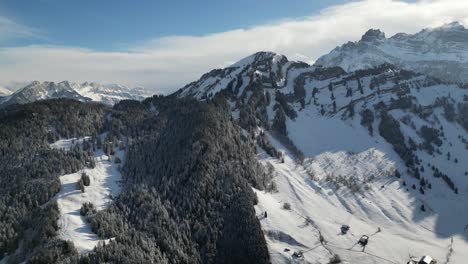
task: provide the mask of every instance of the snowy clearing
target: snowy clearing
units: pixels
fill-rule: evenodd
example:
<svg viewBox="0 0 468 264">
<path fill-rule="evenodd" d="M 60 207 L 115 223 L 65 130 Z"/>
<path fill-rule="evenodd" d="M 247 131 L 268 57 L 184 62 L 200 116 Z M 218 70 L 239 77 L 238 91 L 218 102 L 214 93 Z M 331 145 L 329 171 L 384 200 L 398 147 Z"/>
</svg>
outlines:
<svg viewBox="0 0 468 264">
<path fill-rule="evenodd" d="M 61 176 L 60 179 L 62 186 L 60 191 L 56 196 L 61 215 L 59 222 L 59 239 L 68 240 L 73 242 L 79 253 L 85 253 L 94 249 L 100 240 L 97 235 L 91 231 L 91 227 L 84 217 L 79 214 L 83 203 L 92 202 L 98 211 L 104 209 L 108 204 L 112 202 L 112 198 L 118 195 L 120 191 L 119 181 L 121 180 L 121 175 L 118 168 L 120 165 L 108 160 L 110 159 L 100 148 L 94 152 L 96 166 L 92 169 L 86 168 L 76 173 Z M 66 139 L 56 142 L 50 146 L 54 148 L 69 149 L 76 144 L 81 144 L 84 139 Z M 91 180 L 90 186 L 86 186 L 83 194 L 77 187 L 77 183 L 83 172 L 87 174 Z M 114 157 L 118 157 L 123 161 L 124 154 L 124 150 L 117 150 Z"/>
</svg>

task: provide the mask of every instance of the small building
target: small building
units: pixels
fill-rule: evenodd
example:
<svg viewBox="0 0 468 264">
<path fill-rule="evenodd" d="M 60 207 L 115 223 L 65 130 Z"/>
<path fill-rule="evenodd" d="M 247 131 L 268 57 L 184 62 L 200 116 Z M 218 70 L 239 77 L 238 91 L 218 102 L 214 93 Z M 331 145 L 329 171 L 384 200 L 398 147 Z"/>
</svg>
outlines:
<svg viewBox="0 0 468 264">
<path fill-rule="evenodd" d="M 438 262 L 431 257 L 429 256 L 423 256 L 419 261 L 417 260 L 410 260 L 406 263 L 409 264 L 435 264 Z"/>
<path fill-rule="evenodd" d="M 417 263 L 420 264 L 436 264 L 436 262 L 432 257 L 428 256 L 423 256 L 419 262 Z"/>
<path fill-rule="evenodd" d="M 344 234 L 342 235 L 347 234 L 348 230 L 349 232 L 350 226 L 348 225 L 342 225 L 341 228 L 341 233 Z"/>
<path fill-rule="evenodd" d="M 361 246 L 365 247 L 368 243 L 369 237 L 367 235 L 363 235 L 359 240 L 358 242 Z"/>
<path fill-rule="evenodd" d="M 298 260 L 304 259 L 304 256 L 302 251 L 300 249 L 299 251 L 295 251 L 292 255 L 292 258 Z"/>
</svg>

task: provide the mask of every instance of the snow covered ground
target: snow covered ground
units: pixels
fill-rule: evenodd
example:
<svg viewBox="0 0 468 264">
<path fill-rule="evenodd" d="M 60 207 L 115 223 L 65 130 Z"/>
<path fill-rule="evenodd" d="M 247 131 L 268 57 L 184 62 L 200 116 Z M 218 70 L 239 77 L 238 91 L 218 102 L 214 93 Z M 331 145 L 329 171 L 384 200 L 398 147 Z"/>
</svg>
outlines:
<svg viewBox="0 0 468 264">
<path fill-rule="evenodd" d="M 61 149 L 66 151 L 70 150 L 73 146 L 82 144 L 84 140 L 88 140 L 91 138 L 89 137 L 84 137 L 82 138 L 77 138 L 63 139 L 50 144 L 50 147 L 54 149 Z"/>
<path fill-rule="evenodd" d="M 84 253 L 93 250 L 100 240 L 97 235 L 92 232 L 90 225 L 80 213 L 81 208 L 83 203 L 92 202 L 98 211 L 103 209 L 112 201 L 111 196 L 115 197 L 119 194 L 120 190 L 119 182 L 121 177 L 118 167 L 120 165 L 108 160 L 108 156 L 104 154 L 102 150 L 95 150 L 95 156 L 96 166 L 92 169 L 87 168 L 75 173 L 61 176 L 60 179 L 62 186 L 60 191 L 56 197 L 59 207 L 61 215 L 58 223 L 60 228 L 59 235 L 60 239 L 72 241 L 79 252 Z M 51 147 L 68 150 L 75 144 L 81 144 L 84 139 L 65 139 L 52 144 Z M 77 183 L 83 172 L 90 176 L 91 182 L 90 186 L 86 186 L 83 194 L 77 187 Z M 117 150 L 114 157 L 119 157 L 122 161 L 125 153 L 121 150 Z"/>
<path fill-rule="evenodd" d="M 259 200 L 256 210 L 265 233 L 273 263 L 289 263 L 294 260 L 291 255 L 294 251 L 303 250 L 305 259 L 297 262 L 312 263 L 328 263 L 335 254 L 339 255 L 343 263 L 361 264 L 388 263 L 405 263 L 412 257 L 416 259 L 429 254 L 441 263 L 465 263 L 468 258 L 468 237 L 461 234 L 442 234 L 437 231 L 442 215 L 451 215 L 455 218 L 467 220 L 468 214 L 460 208 L 463 200 L 467 198 L 465 193 L 462 197 L 448 194 L 442 199 L 429 198 L 418 196 L 412 190 L 408 191 L 397 178 L 382 172 L 391 171 L 400 163 L 375 148 L 356 153 L 340 151 L 322 153 L 305 160 L 304 166 L 296 163 L 286 149 L 271 137 L 273 145 L 285 153 L 285 163 L 270 157 L 260 149 L 259 158 L 263 164 L 271 163 L 274 168 L 274 180 L 278 187 L 278 192 L 271 193 L 255 190 Z M 354 192 L 344 186 L 339 188 L 325 180 L 327 174 L 333 173 L 365 180 L 374 175 L 373 180 L 367 182 L 368 187 Z M 362 235 L 367 235 L 371 238 L 365 249 L 356 243 Z M 350 231 L 345 235 L 340 234 L 341 225 L 350 225 Z M 431 209 L 435 205 L 445 205 L 445 211 L 437 206 L 437 211 Z M 448 221 L 442 225 L 458 225 L 457 221 Z M 427 207 L 426 213 L 418 209 L 423 203 Z M 290 203 L 291 210 L 283 209 L 284 203 Z M 267 218 L 262 217 L 266 210 Z M 328 143 L 321 140 L 321 144 Z"/>
</svg>

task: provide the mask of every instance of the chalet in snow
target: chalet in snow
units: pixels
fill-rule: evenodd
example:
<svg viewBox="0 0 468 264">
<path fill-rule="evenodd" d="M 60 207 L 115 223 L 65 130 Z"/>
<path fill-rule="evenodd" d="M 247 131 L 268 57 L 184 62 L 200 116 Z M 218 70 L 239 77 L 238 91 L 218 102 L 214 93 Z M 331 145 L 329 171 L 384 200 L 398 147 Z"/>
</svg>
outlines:
<svg viewBox="0 0 468 264">
<path fill-rule="evenodd" d="M 423 256 L 419 261 L 411 260 L 406 263 L 408 264 L 437 264 L 437 261 L 435 260 L 431 257 L 427 255 L 428 256 Z"/>
</svg>

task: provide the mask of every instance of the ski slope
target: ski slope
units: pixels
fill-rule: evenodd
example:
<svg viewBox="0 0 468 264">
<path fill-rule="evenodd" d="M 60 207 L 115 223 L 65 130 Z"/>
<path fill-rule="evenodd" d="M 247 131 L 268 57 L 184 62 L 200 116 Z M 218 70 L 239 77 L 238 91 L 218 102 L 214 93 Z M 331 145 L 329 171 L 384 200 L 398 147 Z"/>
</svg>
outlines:
<svg viewBox="0 0 468 264">
<path fill-rule="evenodd" d="M 83 203 L 92 202 L 98 211 L 104 209 L 108 204 L 112 202 L 112 197 L 116 197 L 120 192 L 119 182 L 122 178 L 118 168 L 120 166 L 109 160 L 102 150 L 98 148 L 95 152 L 96 167 L 92 169 L 86 168 L 76 173 L 64 175 L 59 178 L 62 184 L 60 192 L 55 196 L 60 210 L 61 215 L 58 224 L 60 229 L 58 237 L 64 240 L 68 240 L 73 242 L 79 253 L 85 253 L 91 251 L 101 241 L 96 234 L 91 231 L 91 227 L 84 217 L 79 214 Z M 81 144 L 84 139 L 65 139 L 52 144 L 51 148 L 69 149 L 76 144 Z M 90 186 L 86 186 L 83 194 L 77 187 L 77 183 L 83 172 L 90 176 L 91 182 Z M 124 150 L 117 150 L 114 157 L 118 157 L 123 161 L 124 155 Z"/>
</svg>

